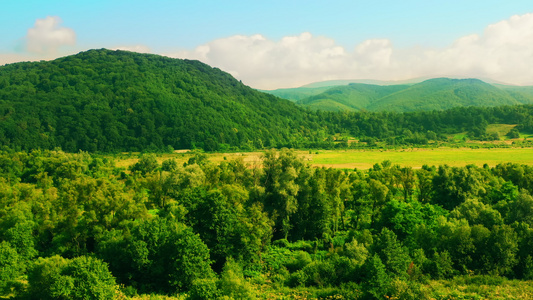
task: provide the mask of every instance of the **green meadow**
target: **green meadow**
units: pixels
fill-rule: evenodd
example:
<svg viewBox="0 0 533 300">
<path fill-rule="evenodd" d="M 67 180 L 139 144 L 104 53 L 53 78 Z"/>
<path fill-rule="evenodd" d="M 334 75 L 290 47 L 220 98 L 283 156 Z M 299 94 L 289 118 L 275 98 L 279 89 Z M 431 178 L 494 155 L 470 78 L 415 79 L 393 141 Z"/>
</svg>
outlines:
<svg viewBox="0 0 533 300">
<path fill-rule="evenodd" d="M 464 148 L 441 148 L 419 149 L 415 148 L 413 149 L 390 150 L 384 151 L 375 150 L 365 151 L 320 151 L 319 154 L 313 154 L 306 156 L 312 165 L 339 168 L 350 168 L 367 169 L 371 167 L 376 163 L 388 160 L 392 163 L 407 167 L 420 168 L 424 165 L 434 165 L 465 166 L 471 164 L 479 166 L 486 164 L 490 166 L 494 166 L 500 163 L 510 162 L 515 163 L 533 165 L 533 148 L 482 148 L 478 149 Z"/>
<path fill-rule="evenodd" d="M 390 150 L 330 150 L 308 151 L 300 150 L 294 151 L 307 162 L 314 167 L 328 167 L 346 169 L 370 169 L 374 164 L 389 160 L 393 164 L 397 164 L 404 167 L 420 168 L 424 165 L 435 165 L 464 166 L 472 164 L 478 166 L 482 166 L 486 164 L 491 167 L 501 163 L 511 162 L 520 164 L 533 165 L 533 148 L 481 148 L 477 149 L 467 148 L 442 148 L 414 148 Z M 210 161 L 217 163 L 226 160 L 242 159 L 246 164 L 260 166 L 263 152 L 226 153 L 213 153 L 207 154 Z M 184 163 L 193 155 L 189 152 L 184 153 L 164 154 L 157 155 L 159 163 L 170 158 L 174 159 L 179 163 Z M 120 155 L 116 162 L 117 166 L 127 168 L 138 161 L 138 155 Z"/>
</svg>

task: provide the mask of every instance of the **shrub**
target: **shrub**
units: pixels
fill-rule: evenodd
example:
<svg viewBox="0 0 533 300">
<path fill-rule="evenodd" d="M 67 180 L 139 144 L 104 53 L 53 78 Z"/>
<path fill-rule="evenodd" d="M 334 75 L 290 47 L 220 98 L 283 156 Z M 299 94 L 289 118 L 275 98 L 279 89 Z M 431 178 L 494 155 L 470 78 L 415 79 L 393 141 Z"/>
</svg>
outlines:
<svg viewBox="0 0 533 300">
<path fill-rule="evenodd" d="M 217 280 L 213 278 L 206 279 L 197 279 L 192 282 L 191 288 L 189 294 L 189 299 L 194 300 L 201 300 L 216 299 L 219 295 L 219 291 L 217 287 Z"/>
<path fill-rule="evenodd" d="M 85 300 L 94 299 L 113 299 L 115 292 L 115 279 L 107 268 L 107 264 L 95 258 L 83 256 L 75 258 L 71 260 L 65 259 L 59 256 L 55 256 L 48 258 L 39 258 L 28 271 L 29 294 L 31 298 L 46 299 L 81 299 Z"/>
</svg>

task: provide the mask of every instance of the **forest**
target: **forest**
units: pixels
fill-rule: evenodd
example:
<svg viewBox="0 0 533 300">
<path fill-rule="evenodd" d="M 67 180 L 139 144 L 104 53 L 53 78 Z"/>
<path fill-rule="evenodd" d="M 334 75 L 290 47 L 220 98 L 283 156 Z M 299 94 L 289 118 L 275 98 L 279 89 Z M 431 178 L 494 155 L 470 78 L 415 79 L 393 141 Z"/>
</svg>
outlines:
<svg viewBox="0 0 533 300">
<path fill-rule="evenodd" d="M 186 163 L 178 164 L 173 158 L 158 163 L 155 154 L 140 154 L 139 160 L 128 169 L 117 167 L 115 157 L 80 152 L 76 154 L 55 150 L 13 151 L 5 147 L 0 153 L 0 292 L 5 297 L 19 299 L 167 299 L 257 299 L 495 299 L 499 293 L 485 287 L 515 286 L 511 297 L 527 299 L 533 296 L 529 281 L 533 276 L 533 167 L 509 163 L 480 167 L 425 166 L 420 169 L 401 167 L 384 160 L 366 171 L 311 167 L 289 149 L 265 151 L 259 167 L 247 165 L 241 160 L 210 162 L 202 151 L 196 151 Z M 471 286 L 473 290 L 449 290 L 450 286 Z"/>
<path fill-rule="evenodd" d="M 512 163 L 478 166 L 425 165 L 418 169 L 393 164 L 388 160 L 376 163 L 368 170 L 311 167 L 295 150 L 366 148 L 456 146 L 465 141 L 488 141 L 487 146 L 531 147 L 526 134 L 533 134 L 533 105 L 458 107 L 405 112 L 368 111 L 334 112 L 306 109 L 287 100 L 251 89 L 225 72 L 196 61 L 101 49 L 49 61 L 17 63 L 0 67 L 0 298 L 13 299 L 429 299 L 533 299 L 533 166 Z M 249 164 L 241 158 L 210 162 L 208 152 L 263 151 L 259 163 Z M 187 160 L 178 162 L 176 148 L 191 152 Z M 488 125 L 506 128 L 506 141 Z M 121 162 L 125 155 L 138 157 L 127 167 Z"/>
</svg>

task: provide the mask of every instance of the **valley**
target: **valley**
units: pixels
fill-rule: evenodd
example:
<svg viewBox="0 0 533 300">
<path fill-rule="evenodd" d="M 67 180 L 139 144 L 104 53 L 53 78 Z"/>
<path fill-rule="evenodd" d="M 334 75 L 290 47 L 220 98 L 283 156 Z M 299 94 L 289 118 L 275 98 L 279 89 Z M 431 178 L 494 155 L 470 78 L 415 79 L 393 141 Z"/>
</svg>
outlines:
<svg viewBox="0 0 533 300">
<path fill-rule="evenodd" d="M 436 78 L 411 82 L 392 83 L 335 81 L 282 91 L 276 96 L 250 88 L 224 71 L 200 62 L 118 50 L 98 49 L 50 61 L 11 63 L 0 68 L 0 299 L 227 299 L 528 299 L 532 297 L 533 261 L 533 88 L 490 84 L 477 79 Z"/>
</svg>

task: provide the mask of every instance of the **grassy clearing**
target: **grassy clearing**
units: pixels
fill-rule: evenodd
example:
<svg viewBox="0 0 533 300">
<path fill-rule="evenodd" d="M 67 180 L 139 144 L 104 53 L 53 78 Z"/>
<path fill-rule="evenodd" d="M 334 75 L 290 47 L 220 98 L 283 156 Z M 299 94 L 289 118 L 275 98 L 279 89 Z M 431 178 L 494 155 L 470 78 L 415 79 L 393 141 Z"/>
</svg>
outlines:
<svg viewBox="0 0 533 300">
<path fill-rule="evenodd" d="M 317 155 L 311 155 L 311 165 L 339 168 L 350 168 L 367 169 L 371 167 L 376 163 L 388 160 L 395 164 L 408 167 L 419 168 L 425 165 L 436 165 L 465 166 L 471 164 L 482 166 L 485 164 L 492 166 L 505 162 L 533 165 L 533 148 L 482 148 L 478 149 L 462 148 L 457 149 L 453 148 L 416 149 L 411 149 L 380 151 L 376 150 L 368 151 L 322 151 Z"/>
<path fill-rule="evenodd" d="M 488 134 L 496 133 L 501 137 L 499 138 L 504 138 L 506 134 L 508 134 L 510 131 L 512 129 L 518 125 L 500 124 L 489 124 L 486 130 Z"/>
<path fill-rule="evenodd" d="M 510 162 L 520 164 L 533 165 L 533 148 L 481 148 L 477 149 L 465 148 L 411 148 L 409 149 L 387 150 L 344 150 L 296 151 L 305 161 L 315 167 L 326 167 L 350 169 L 369 169 L 375 164 L 388 160 L 395 164 L 407 167 L 420 168 L 424 165 L 434 165 L 465 166 L 471 164 L 482 166 L 486 164 L 494 166 L 500 163 Z M 225 160 L 243 159 L 246 164 L 259 166 L 263 152 L 249 152 L 245 153 L 212 153 L 207 155 L 212 162 L 219 163 Z M 138 161 L 138 155 L 120 155 L 115 158 L 117 167 L 127 168 Z M 177 160 L 181 164 L 187 161 L 191 155 L 187 153 L 158 154 L 159 163 L 171 158 Z"/>
<path fill-rule="evenodd" d="M 531 281 L 523 281 L 502 279 L 502 281 L 497 284 L 490 283 L 479 283 L 465 282 L 461 282 L 460 278 L 456 278 L 451 280 L 447 280 L 431 281 L 429 284 L 425 285 L 425 289 L 433 296 L 431 299 L 501 299 L 533 299 L 533 286 Z"/>
<path fill-rule="evenodd" d="M 458 299 L 473 299 L 477 300 L 500 299 L 533 299 L 533 282 L 529 281 L 508 280 L 503 278 L 497 282 L 474 282 L 480 277 L 476 276 L 470 279 L 459 277 L 448 280 L 431 280 L 421 287 L 423 294 L 421 299 L 447 300 Z M 296 299 L 300 300 L 321 299 L 354 299 L 336 294 L 336 288 L 324 288 L 306 287 L 293 288 L 265 285 L 251 284 L 256 295 L 257 299 Z M 147 295 L 136 296 L 131 298 L 125 297 L 119 299 L 144 300 L 179 300 L 186 299 L 186 294 L 173 296 Z M 361 294 L 357 291 L 351 291 L 357 300 Z M 384 299 L 399 299 L 396 297 L 387 297 Z"/>
</svg>

